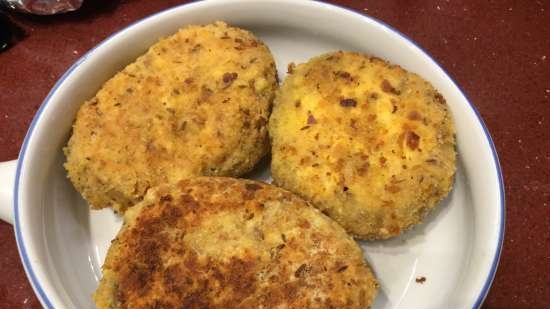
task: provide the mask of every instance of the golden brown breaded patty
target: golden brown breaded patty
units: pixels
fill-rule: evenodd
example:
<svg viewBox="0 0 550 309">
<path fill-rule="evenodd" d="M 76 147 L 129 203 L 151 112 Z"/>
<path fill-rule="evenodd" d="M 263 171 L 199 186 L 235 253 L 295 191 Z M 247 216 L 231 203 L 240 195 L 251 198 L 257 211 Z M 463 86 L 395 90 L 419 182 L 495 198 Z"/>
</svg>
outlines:
<svg viewBox="0 0 550 309">
<path fill-rule="evenodd" d="M 293 73 L 285 80 L 278 93 L 269 125 L 272 142 L 272 175 L 276 184 L 302 196 L 338 222 L 349 232 L 362 239 L 381 239 L 395 236 L 419 222 L 451 190 L 455 168 L 455 143 L 453 123 L 444 98 L 427 82 L 417 75 L 377 58 L 357 53 L 340 51 L 316 57 L 304 64 L 289 68 Z"/>
<path fill-rule="evenodd" d="M 187 309 L 202 308 L 218 309 L 239 308 L 286 308 L 293 309 L 333 308 L 362 309 L 369 308 L 377 292 L 378 285 L 357 244 L 338 224 L 292 193 L 261 182 L 218 177 L 200 177 L 182 181 L 178 184 L 161 186 L 149 191 L 144 200 L 126 212 L 124 225 L 109 250 L 103 269 L 103 277 L 94 297 L 98 309 L 131 308 L 183 308 Z"/>
<path fill-rule="evenodd" d="M 217 22 L 206 26 L 189 26 L 153 45 L 146 53 L 105 83 L 95 96 L 83 104 L 77 115 L 72 135 L 65 150 L 67 161 L 65 165 L 71 181 L 93 208 L 113 207 L 116 211 L 121 211 L 141 200 L 147 189 L 161 183 L 178 181 L 185 178 L 202 175 L 238 176 L 250 170 L 269 149 L 266 124 L 277 85 L 274 61 L 267 47 L 248 31 Z"/>
</svg>

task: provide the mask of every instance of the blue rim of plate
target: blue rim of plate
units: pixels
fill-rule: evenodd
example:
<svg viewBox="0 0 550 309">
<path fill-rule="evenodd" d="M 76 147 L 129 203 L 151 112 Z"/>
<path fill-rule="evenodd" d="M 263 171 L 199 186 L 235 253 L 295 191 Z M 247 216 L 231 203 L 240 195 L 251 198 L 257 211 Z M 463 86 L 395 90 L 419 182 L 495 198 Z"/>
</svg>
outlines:
<svg viewBox="0 0 550 309">
<path fill-rule="evenodd" d="M 16 240 L 20 255 L 22 261 L 27 275 L 35 292 L 38 296 L 43 306 L 49 309 L 54 309 L 54 307 L 37 279 L 29 259 L 22 234 L 20 225 L 18 193 L 19 193 L 19 182 L 23 163 L 29 140 L 42 113 L 53 95 L 71 73 L 87 59 L 89 55 L 112 39 L 128 29 L 163 14 L 185 7 L 198 5 L 202 2 L 188 3 L 176 6 L 156 13 L 137 21 L 114 33 L 109 36 L 89 51 L 72 65 L 60 78 L 46 97 L 33 118 L 22 145 L 17 164 L 14 191 L 14 225 Z M 408 37 L 384 22 L 370 16 L 364 15 L 342 6 L 315 1 L 318 4 L 328 7 L 342 9 L 348 12 L 370 20 L 403 39 L 407 42 L 415 47 L 439 68 L 465 98 L 469 106 L 476 116 L 483 129 L 486 138 L 489 143 L 497 174 L 499 184 L 500 202 L 500 211 L 501 219 L 499 227 L 499 235 L 497 247 L 493 259 L 489 274 L 472 308 L 473 309 L 479 308 L 485 299 L 493 281 L 498 265 L 501 253 L 504 238 L 505 226 L 505 198 L 503 176 L 496 148 L 486 125 L 478 111 L 463 91 L 443 68 L 423 49 Z"/>
</svg>

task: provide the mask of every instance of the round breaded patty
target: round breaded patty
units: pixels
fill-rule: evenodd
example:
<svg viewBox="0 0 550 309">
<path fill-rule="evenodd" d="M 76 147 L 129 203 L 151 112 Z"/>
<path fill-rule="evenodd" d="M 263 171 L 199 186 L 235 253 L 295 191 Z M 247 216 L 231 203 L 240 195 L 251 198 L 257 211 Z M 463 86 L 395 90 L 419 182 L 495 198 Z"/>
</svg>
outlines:
<svg viewBox="0 0 550 309">
<path fill-rule="evenodd" d="M 94 297 L 98 309 L 131 308 L 183 308 L 187 309 L 268 308 L 310 309 L 317 308 L 369 308 L 378 290 L 377 282 L 363 258 L 362 251 L 351 237 L 335 222 L 297 196 L 285 190 L 260 182 L 219 177 L 200 177 L 182 181 L 178 184 L 161 186 L 149 191 L 144 200 L 126 212 L 124 225 L 109 250 L 103 269 L 103 277 Z"/>
<path fill-rule="evenodd" d="M 67 161 L 65 165 L 69 178 L 93 208 L 113 207 L 116 211 L 122 211 L 141 200 L 148 188 L 164 183 L 201 175 L 238 176 L 249 171 L 269 149 L 266 124 L 277 85 L 274 61 L 267 47 L 248 31 L 228 26 L 220 21 L 206 26 L 189 26 L 153 45 L 146 53 L 105 83 L 95 96 L 83 104 L 76 117 L 72 135 L 65 150 Z"/>
<path fill-rule="evenodd" d="M 320 56 L 296 67 L 289 66 L 290 74 L 279 90 L 269 124 L 269 129 L 272 142 L 272 175 L 275 183 L 303 197 L 341 224 L 347 231 L 361 239 L 382 239 L 395 236 L 419 222 L 451 190 L 455 168 L 455 143 L 453 122 L 444 98 L 426 81 L 417 75 L 377 58 L 357 53 L 340 51 Z"/>
</svg>

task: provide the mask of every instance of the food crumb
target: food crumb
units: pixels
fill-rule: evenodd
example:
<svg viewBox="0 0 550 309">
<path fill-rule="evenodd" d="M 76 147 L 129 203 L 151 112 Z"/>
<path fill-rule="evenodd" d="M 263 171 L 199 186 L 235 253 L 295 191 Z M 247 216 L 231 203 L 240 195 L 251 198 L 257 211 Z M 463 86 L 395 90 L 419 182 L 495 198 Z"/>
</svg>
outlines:
<svg viewBox="0 0 550 309">
<path fill-rule="evenodd" d="M 357 103 L 355 99 L 343 99 L 340 101 L 340 105 L 344 107 L 356 107 Z"/>
<path fill-rule="evenodd" d="M 292 74 L 293 73 L 296 66 L 293 62 L 292 62 L 288 64 L 287 68 L 287 72 L 288 74 Z"/>
<path fill-rule="evenodd" d="M 417 277 L 415 281 L 417 282 L 415 283 L 424 284 L 426 281 L 426 277 L 422 276 L 421 277 Z"/>
</svg>

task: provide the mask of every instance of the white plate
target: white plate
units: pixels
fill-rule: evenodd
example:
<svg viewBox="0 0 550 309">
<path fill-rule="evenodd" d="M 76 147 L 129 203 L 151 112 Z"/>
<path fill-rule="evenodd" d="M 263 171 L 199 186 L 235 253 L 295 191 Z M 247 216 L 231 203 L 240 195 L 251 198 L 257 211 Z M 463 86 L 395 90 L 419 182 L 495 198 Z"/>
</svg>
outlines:
<svg viewBox="0 0 550 309">
<path fill-rule="evenodd" d="M 269 46 L 276 60 L 280 78 L 284 80 L 287 63 L 304 61 L 323 52 L 338 50 L 357 50 L 384 58 L 426 78 L 446 97 L 456 123 L 458 151 L 458 169 L 454 190 L 424 224 L 398 238 L 388 241 L 360 242 L 382 286 L 373 308 L 476 308 L 482 303 L 492 280 L 498 261 L 504 229 L 504 205 L 502 181 L 497 157 L 489 135 L 474 108 L 444 71 L 424 52 L 398 32 L 375 20 L 341 8 L 320 3 L 286 0 L 282 1 L 210 1 L 181 6 L 149 17 L 110 37 L 73 65 L 52 90 L 34 119 L 21 151 L 17 174 L 15 220 L 18 242 L 25 267 L 37 294 L 45 308 L 94 308 L 91 296 L 102 274 L 100 269 L 109 245 L 121 224 L 121 220 L 109 210 L 91 211 L 66 178 L 61 149 L 66 141 L 79 103 L 93 95 L 103 82 L 142 53 L 161 36 L 170 34 L 186 24 L 210 22 L 220 20 L 251 30 Z M 269 171 L 265 168 L 256 172 L 262 180 L 269 176 Z M 24 160 L 29 156 L 40 156 L 42 160 Z M 420 277 L 427 278 L 423 284 L 415 282 Z M 55 121 L 56 130 L 48 130 Z M 39 142 L 41 147 L 28 147 Z M 34 207 L 21 207 L 22 203 Z"/>
</svg>

